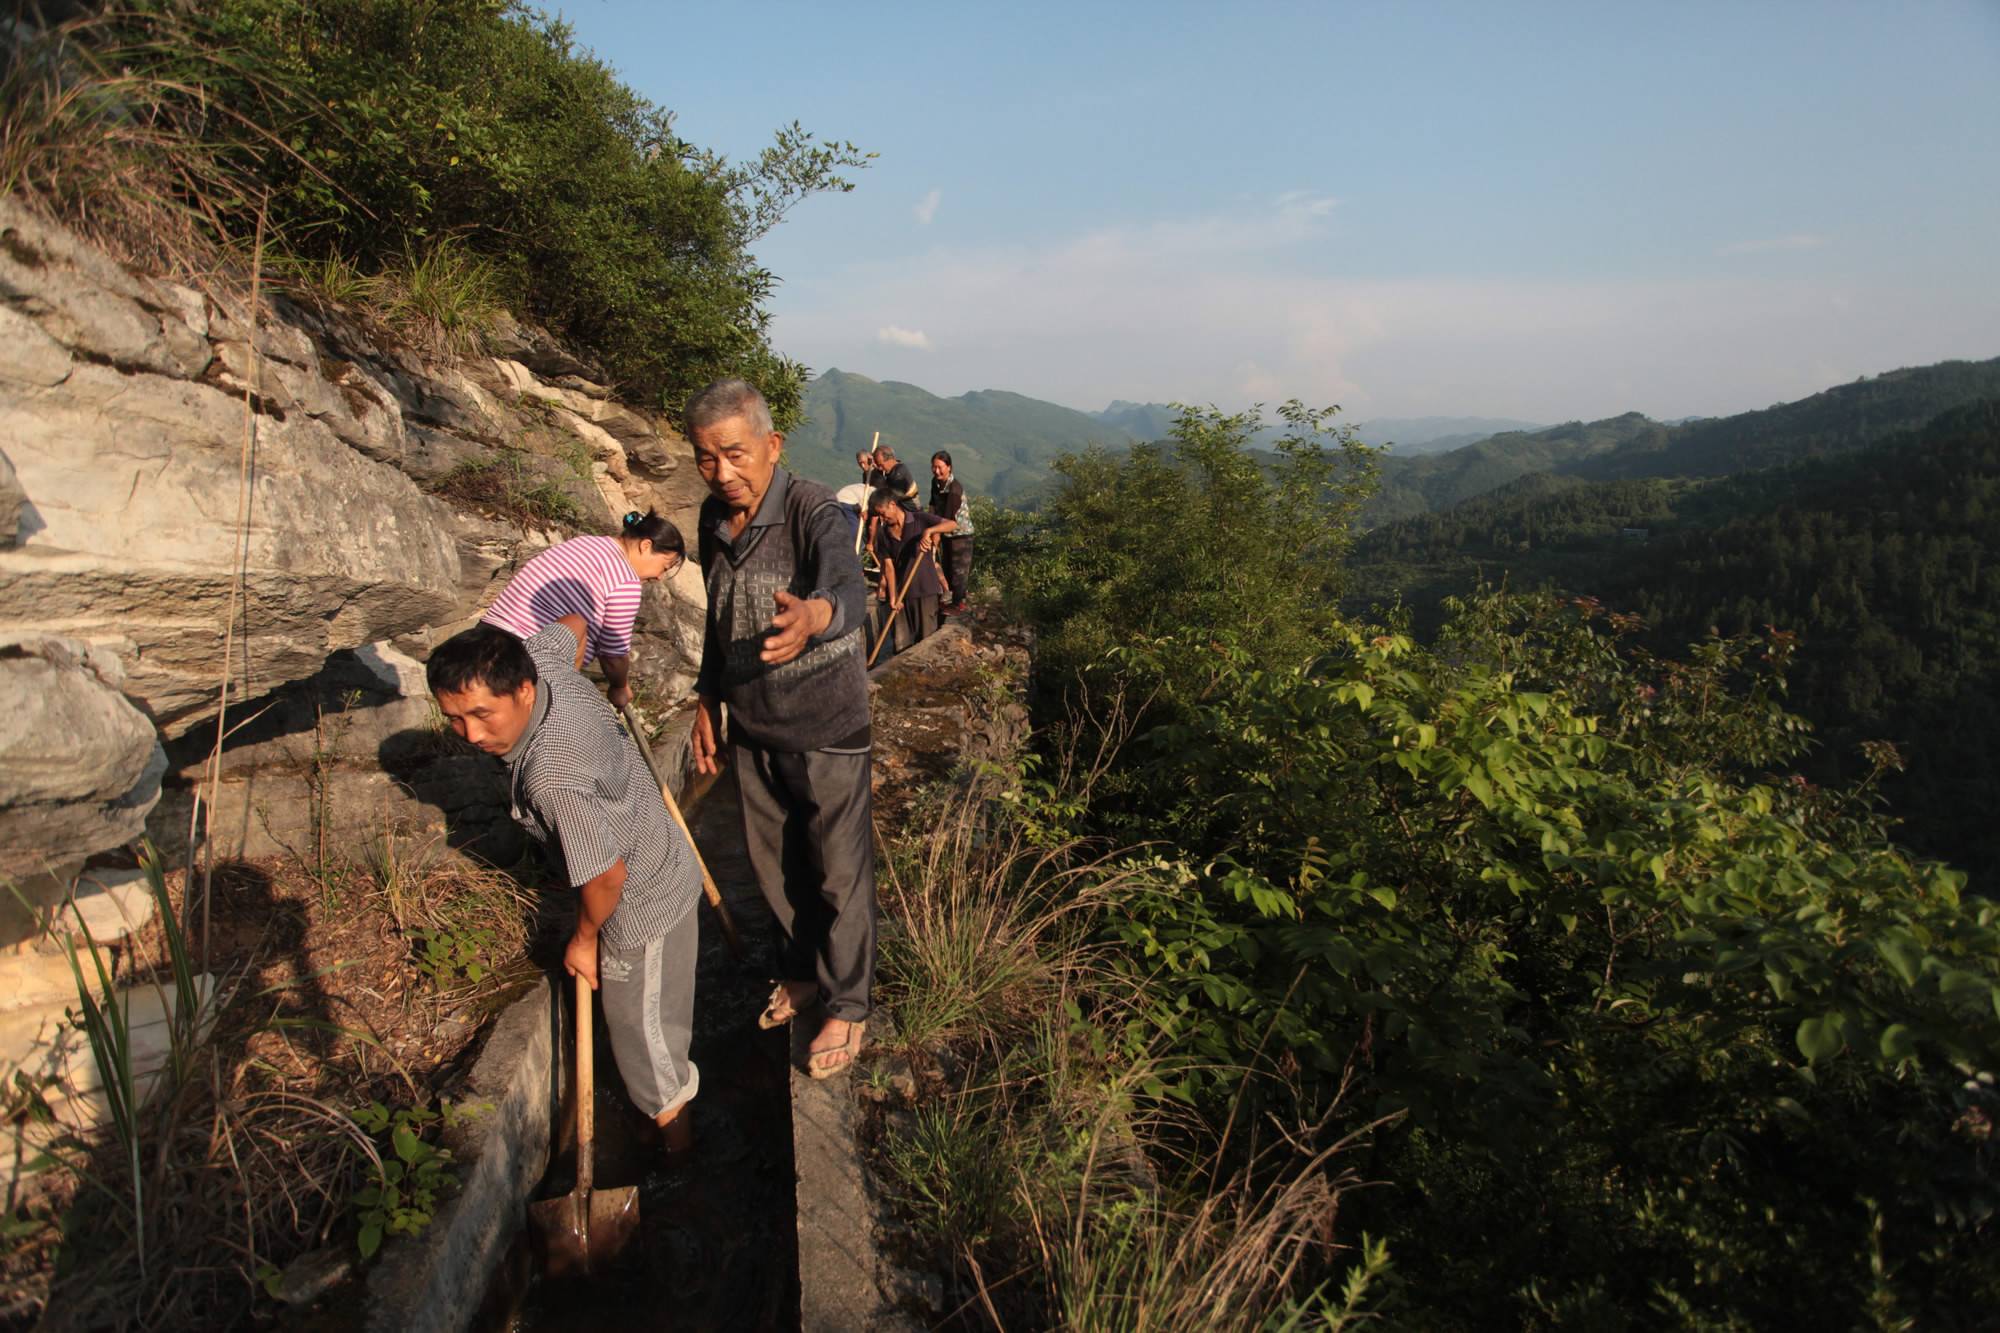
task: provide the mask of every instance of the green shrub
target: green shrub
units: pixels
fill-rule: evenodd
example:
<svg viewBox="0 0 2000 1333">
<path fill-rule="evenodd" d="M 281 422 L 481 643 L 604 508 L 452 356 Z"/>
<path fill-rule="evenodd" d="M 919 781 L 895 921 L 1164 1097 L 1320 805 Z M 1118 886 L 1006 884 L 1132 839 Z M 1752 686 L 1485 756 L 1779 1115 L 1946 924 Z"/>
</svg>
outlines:
<svg viewBox="0 0 2000 1333">
<path fill-rule="evenodd" d="M 1335 614 L 1344 531 L 1336 528 L 1367 484 L 1365 454 L 1333 485 L 1298 486 L 1285 461 L 1246 460 L 1238 422 L 1184 417 L 1176 449 L 1068 460 L 1043 514 L 996 528 L 1009 599 L 1035 624 L 1044 696 L 1072 704 L 1065 726 L 1101 729 L 1114 752 L 1086 801 L 1039 807 L 1064 833 L 1158 844 L 1162 859 L 1104 919 L 1110 954 L 1185 1067 L 1189 1095 L 1215 1128 L 1242 1117 L 1235 1070 L 1269 1063 L 1291 1074 L 1310 1105 L 1339 1106 L 1344 1124 L 1401 1115 L 1374 1138 L 1366 1177 L 1384 1182 L 1342 1205 L 1342 1235 L 1386 1240 L 1400 1280 L 1383 1312 L 1416 1327 L 1980 1326 L 2000 1289 L 1990 1230 L 2000 1198 L 1991 1127 L 2000 1110 L 2000 909 L 1966 893 L 1964 876 L 1899 850 L 1875 792 L 1888 750 L 1857 787 L 1822 790 L 1787 771 L 1811 734 L 1783 705 L 1789 637 L 1705 641 L 1677 659 L 1636 647 L 1633 623 L 1590 604 L 1489 596 L 1462 607 L 1434 650 Z M 1251 1119 L 1279 1087 L 1247 1084 Z"/>
<path fill-rule="evenodd" d="M 1353 514 L 1372 483 L 1374 453 L 1332 420 L 1336 409 L 1313 410 L 1291 401 L 1279 410 L 1288 430 L 1272 454 L 1252 450 L 1249 441 L 1262 420 L 1256 411 L 1230 415 L 1212 409 L 1182 408 L 1169 442 L 1134 446 L 1125 456 L 1093 452 L 1057 460 L 1057 488 L 1037 516 L 994 525 L 990 545 L 1005 575 L 1013 608 L 1039 627 L 1038 666 L 1046 680 L 1065 686 L 1134 675 L 1110 670 L 1110 651 L 1133 641 L 1177 634 L 1192 646 L 1182 656 L 1149 658 L 1164 673 L 1143 685 L 1164 691 L 1164 703 L 1193 700 L 1208 686 L 1216 664 L 1202 636 L 1212 634 L 1255 646 L 1260 662 L 1293 664 L 1309 658 L 1328 638 Z"/>
<path fill-rule="evenodd" d="M 1387 1238 L 1403 1274 L 1438 1288 L 1476 1324 L 1510 1310 L 1602 1322 L 1636 1311 L 1725 1325 L 1767 1326 L 1805 1315 L 1846 1321 L 1881 1292 L 1904 1312 L 1961 1319 L 2000 1290 L 1980 1236 L 2000 1199 L 1988 1138 L 2000 1039 L 2000 917 L 1952 871 L 1905 858 L 1863 792 L 1828 792 L 1758 774 L 1798 752 L 1804 732 L 1777 702 L 1785 640 L 1703 644 L 1689 661 L 1660 660 L 1627 645 L 1597 617 L 1548 603 L 1498 602 L 1469 609 L 1436 654 L 1395 636 L 1351 633 L 1346 651 L 1303 669 L 1257 671 L 1243 651 L 1224 651 L 1207 701 L 1137 741 L 1124 811 L 1144 811 L 1187 857 L 1180 880 L 1136 900 L 1116 924 L 1130 968 L 1172 978 L 1155 1018 L 1177 1041 L 1220 1065 L 1267 1044 L 1327 1088 L 1365 1051 L 1374 1111 L 1408 1110 L 1409 1129 L 1383 1138 L 1375 1170 L 1393 1184 L 1359 1215 Z"/>
<path fill-rule="evenodd" d="M 476 339 L 484 308 L 496 299 L 563 337 L 627 392 L 675 409 L 693 389 L 724 373 L 744 374 L 765 389 L 782 426 L 796 421 L 806 369 L 770 349 L 765 304 L 775 282 L 748 248 L 804 196 L 853 188 L 842 174 L 869 161 L 850 143 L 822 143 L 794 123 L 755 161 L 735 165 L 676 136 L 672 113 L 640 99 L 600 61 L 578 50 L 561 22 L 507 0 L 215 0 L 190 13 L 164 0 L 127 0 L 39 39 L 7 70 L 19 93 L 0 127 L 0 186 L 33 188 L 79 219 L 124 210 L 156 218 L 160 199 L 178 205 L 181 230 L 204 225 L 216 242 L 242 241 L 265 219 L 280 248 L 309 263 L 338 257 L 363 272 L 390 274 L 404 305 L 465 351 Z"/>
</svg>

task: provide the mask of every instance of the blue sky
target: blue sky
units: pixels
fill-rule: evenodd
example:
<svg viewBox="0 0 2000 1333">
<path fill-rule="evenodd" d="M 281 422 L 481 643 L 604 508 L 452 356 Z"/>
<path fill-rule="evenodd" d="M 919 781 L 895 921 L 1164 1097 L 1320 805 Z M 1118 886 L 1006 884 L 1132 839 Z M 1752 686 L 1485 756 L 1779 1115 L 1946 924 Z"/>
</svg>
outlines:
<svg viewBox="0 0 2000 1333">
<path fill-rule="evenodd" d="M 1353 417 L 1483 413 L 1551 422 L 1637 409 L 1660 417 L 1745 411 L 1901 365 L 2000 355 L 2000 3 L 1428 4 L 668 6 L 631 0 L 575 0 L 558 12 L 641 93 L 674 110 L 689 141 L 746 158 L 786 121 L 880 154 L 852 194 L 810 199 L 757 247 L 783 283 L 773 304 L 777 345 L 810 365 L 909 381 L 940 393 L 1002 387 L 1093 410 L 1112 400 L 1341 403 Z"/>
</svg>

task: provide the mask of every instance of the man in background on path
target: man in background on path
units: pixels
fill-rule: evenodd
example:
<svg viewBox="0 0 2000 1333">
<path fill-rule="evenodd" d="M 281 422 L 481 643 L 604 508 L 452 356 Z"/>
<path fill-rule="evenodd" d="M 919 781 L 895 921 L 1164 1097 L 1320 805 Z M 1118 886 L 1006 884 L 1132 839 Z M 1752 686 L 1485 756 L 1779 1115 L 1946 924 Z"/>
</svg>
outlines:
<svg viewBox="0 0 2000 1333">
<path fill-rule="evenodd" d="M 507 763 L 514 818 L 550 852 L 579 897 L 579 921 L 564 953 L 565 969 L 599 991 L 618 1069 L 633 1102 L 659 1126 L 670 1158 L 693 1146 L 687 1107 L 699 1089 L 699 1073 L 689 1057 L 698 944 L 695 902 L 701 880 L 692 846 L 670 818 L 638 750 L 605 699 L 579 671 L 590 633 L 582 616 L 571 614 L 552 621 L 524 641 L 497 625 L 481 624 L 440 644 L 427 664 L 427 679 L 440 710 L 460 738 Z"/>
<path fill-rule="evenodd" d="M 944 588 L 935 554 L 940 539 L 956 530 L 954 521 L 924 512 L 904 510 L 886 485 L 870 497 L 870 513 L 878 522 L 875 552 L 881 570 L 877 591 L 895 619 L 895 650 L 900 653 L 936 632 L 939 624 L 939 604 Z"/>
<path fill-rule="evenodd" d="M 745 849 L 781 933 L 780 979 L 758 1022 L 776 1027 L 818 1006 L 824 1017 L 809 1047 L 808 1071 L 817 1079 L 847 1071 L 860 1049 L 870 1005 L 877 945 L 871 803 L 871 727 L 863 642 L 867 595 L 848 520 L 830 490 L 779 467 L 783 445 L 761 393 L 742 379 L 726 379 L 697 392 L 685 410 L 685 432 L 711 496 L 700 509 L 697 544 L 709 598 L 692 746 L 698 771 L 714 774 L 725 742 L 740 791 Z M 720 707 L 728 704 L 727 736 Z"/>
<path fill-rule="evenodd" d="M 876 466 L 881 475 L 880 484 L 893 492 L 904 509 L 910 511 L 918 509 L 918 489 L 908 466 L 897 460 L 893 448 L 887 445 L 880 445 L 875 451 Z"/>
</svg>

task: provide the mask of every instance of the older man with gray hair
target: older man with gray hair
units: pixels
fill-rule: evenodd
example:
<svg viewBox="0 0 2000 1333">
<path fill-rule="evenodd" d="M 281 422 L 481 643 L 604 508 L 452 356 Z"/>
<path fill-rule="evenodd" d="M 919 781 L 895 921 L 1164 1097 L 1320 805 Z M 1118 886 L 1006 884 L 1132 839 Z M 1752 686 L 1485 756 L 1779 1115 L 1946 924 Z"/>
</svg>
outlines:
<svg viewBox="0 0 2000 1333">
<path fill-rule="evenodd" d="M 795 476 L 779 465 L 783 444 L 762 394 L 744 379 L 725 379 L 700 390 L 685 407 L 685 429 L 710 494 L 698 519 L 698 551 L 709 596 L 692 751 L 699 771 L 714 773 L 724 738 L 722 704 L 728 705 L 726 743 L 740 794 L 746 851 L 781 933 L 780 977 L 758 1023 L 772 1028 L 816 1008 L 823 1020 L 809 1047 L 808 1072 L 819 1079 L 849 1070 L 865 1036 L 875 963 L 876 923 L 871 810 L 871 729 L 863 640 L 868 593 L 853 545 L 853 524 L 828 488 Z"/>
</svg>

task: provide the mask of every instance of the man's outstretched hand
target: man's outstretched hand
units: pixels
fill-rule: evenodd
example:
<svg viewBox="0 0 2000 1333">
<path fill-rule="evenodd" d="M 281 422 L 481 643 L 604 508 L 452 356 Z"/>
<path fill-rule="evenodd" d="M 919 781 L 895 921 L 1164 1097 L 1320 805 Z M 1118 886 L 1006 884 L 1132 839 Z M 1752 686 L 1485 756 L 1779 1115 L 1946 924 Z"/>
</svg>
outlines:
<svg viewBox="0 0 2000 1333">
<path fill-rule="evenodd" d="M 767 664 L 777 665 L 791 661 L 803 651 L 812 636 L 821 632 L 831 623 L 833 609 L 830 603 L 819 598 L 800 598 L 783 589 L 774 594 L 777 611 L 764 634 L 765 646 L 759 657 Z"/>
</svg>

